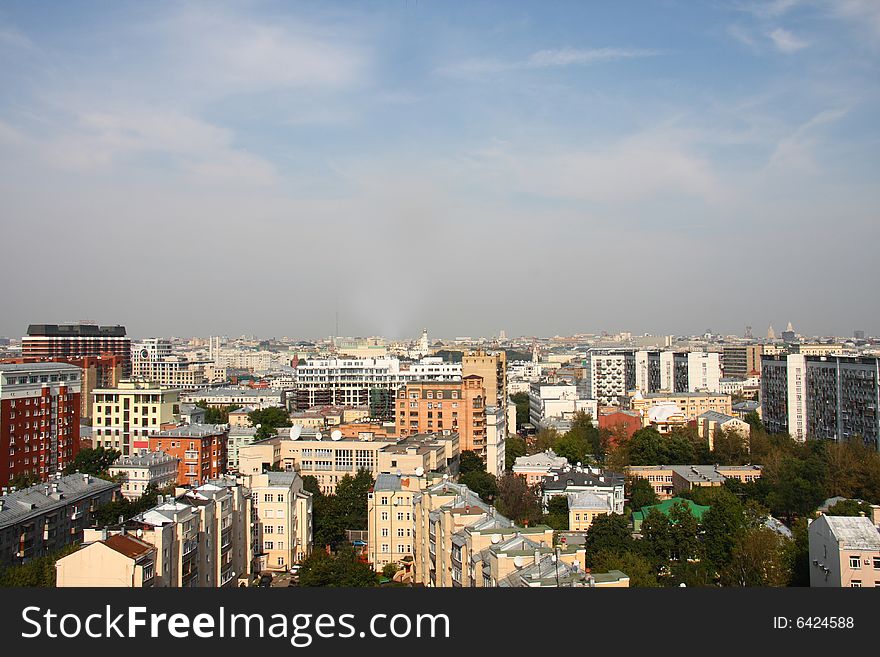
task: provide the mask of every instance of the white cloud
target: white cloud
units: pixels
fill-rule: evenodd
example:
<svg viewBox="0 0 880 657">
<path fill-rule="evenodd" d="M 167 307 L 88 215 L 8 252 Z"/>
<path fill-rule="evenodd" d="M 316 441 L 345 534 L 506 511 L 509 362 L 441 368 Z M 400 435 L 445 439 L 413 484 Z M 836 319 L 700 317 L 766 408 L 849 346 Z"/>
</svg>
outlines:
<svg viewBox="0 0 880 657">
<path fill-rule="evenodd" d="M 503 60 L 487 58 L 479 58 L 467 60 L 439 69 L 441 73 L 452 76 L 462 76 L 466 77 L 497 73 L 504 71 L 582 66 L 605 62 L 648 57 L 659 55 L 659 51 L 647 49 L 623 48 L 605 48 L 587 49 L 569 48 L 540 50 L 533 53 L 523 60 Z"/>
<path fill-rule="evenodd" d="M 779 50 L 787 54 L 793 53 L 803 49 L 809 46 L 809 42 L 797 37 L 789 31 L 782 28 L 777 28 L 767 35 Z"/>
</svg>

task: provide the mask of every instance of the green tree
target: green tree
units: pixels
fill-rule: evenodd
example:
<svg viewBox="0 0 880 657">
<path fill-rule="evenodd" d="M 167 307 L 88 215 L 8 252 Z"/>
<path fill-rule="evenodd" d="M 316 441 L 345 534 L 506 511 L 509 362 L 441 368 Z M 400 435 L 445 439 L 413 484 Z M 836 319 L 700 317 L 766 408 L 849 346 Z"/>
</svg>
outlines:
<svg viewBox="0 0 880 657">
<path fill-rule="evenodd" d="M 505 442 L 505 469 L 510 472 L 516 459 L 527 454 L 527 449 L 525 440 L 518 436 L 509 436 Z"/>
<path fill-rule="evenodd" d="M 534 439 L 534 447 L 531 451 L 535 453 L 543 452 L 551 449 L 555 452 L 562 437 L 556 429 L 550 428 L 542 428 L 536 435 Z"/>
<path fill-rule="evenodd" d="M 585 545 L 587 566 L 593 568 L 593 557 L 602 552 L 620 555 L 633 550 L 634 543 L 627 518 L 619 514 L 607 514 L 596 517 L 590 525 L 585 536 Z"/>
<path fill-rule="evenodd" d="M 516 428 L 522 427 L 525 424 L 529 423 L 530 419 L 529 406 L 529 395 L 525 392 L 521 392 L 511 395 L 510 399 L 516 404 Z"/>
<path fill-rule="evenodd" d="M 101 446 L 93 449 L 88 448 L 80 449 L 72 462 L 65 467 L 64 474 L 72 474 L 76 472 L 106 478 L 108 469 L 121 455 L 120 451 L 113 449 L 108 449 Z"/>
<path fill-rule="evenodd" d="M 749 454 L 747 441 L 742 433 L 736 430 L 728 430 L 720 428 L 714 432 L 713 441 L 713 449 L 711 455 L 711 459 L 714 463 L 722 465 L 737 465 L 749 462 Z"/>
<path fill-rule="evenodd" d="M 627 480 L 629 491 L 629 495 L 630 505 L 633 510 L 639 510 L 646 506 L 658 504 L 659 500 L 653 487 L 647 479 L 640 477 L 632 477 Z"/>
<path fill-rule="evenodd" d="M 706 557 L 717 569 L 724 567 L 728 562 L 734 547 L 744 532 L 746 527 L 743 505 L 737 497 L 725 489 L 719 489 L 712 501 L 711 508 L 702 516 L 703 539 Z"/>
<path fill-rule="evenodd" d="M 314 497 L 322 496 L 323 495 L 317 478 L 313 475 L 306 475 L 302 477 L 303 481 L 303 489 L 307 492 L 311 493 Z"/>
<path fill-rule="evenodd" d="M 255 435 L 256 439 L 260 440 L 274 436 L 278 428 L 289 427 L 292 425 L 288 412 L 284 409 L 280 407 L 268 407 L 264 409 L 255 410 L 248 414 L 248 418 L 252 426 L 260 426 Z"/>
<path fill-rule="evenodd" d="M 491 503 L 498 494 L 498 484 L 495 476 L 486 472 L 485 470 L 472 470 L 459 477 L 459 483 L 465 485 L 471 490 L 479 495 L 484 502 Z"/>
<path fill-rule="evenodd" d="M 393 579 L 399 568 L 397 563 L 388 563 L 383 566 L 382 573 L 383 577 L 389 579 Z"/>
<path fill-rule="evenodd" d="M 528 485 L 523 477 L 512 474 L 506 474 L 498 480 L 498 491 L 495 506 L 498 512 L 517 523 L 523 525 L 536 525 L 540 520 L 542 515 L 541 510 L 541 503 L 537 491 Z"/>
<path fill-rule="evenodd" d="M 788 540 L 768 527 L 760 527 L 749 530 L 739 537 L 733 548 L 729 562 L 721 573 L 721 583 L 725 586 L 756 587 L 780 587 L 787 586 L 792 577 L 792 553 L 788 548 Z"/>
<path fill-rule="evenodd" d="M 23 564 L 0 567 L 0 587 L 5 588 L 18 587 L 41 588 L 54 588 L 56 584 L 56 572 L 55 563 L 61 558 L 78 550 L 80 546 L 76 544 L 71 544 L 44 556 L 32 559 Z"/>
<path fill-rule="evenodd" d="M 591 416 L 580 410 L 573 418 L 571 429 L 557 440 L 554 449 L 556 453 L 567 458 L 570 463 L 588 463 L 594 459 L 599 460 L 604 459 L 603 447 L 599 431 L 593 425 Z"/>
<path fill-rule="evenodd" d="M 486 467 L 479 455 L 475 452 L 471 450 L 463 450 L 460 454 L 459 471 L 460 475 L 464 475 L 470 472 L 476 471 L 479 472 L 486 472 Z"/>
<path fill-rule="evenodd" d="M 310 587 L 373 587 L 378 585 L 378 576 L 370 565 L 359 560 L 354 549 L 349 546 L 344 546 L 332 555 L 321 549 L 314 550 L 311 555 L 302 561 L 299 573 L 299 586 Z"/>
<path fill-rule="evenodd" d="M 803 459 L 792 455 L 784 455 L 776 462 L 765 467 L 763 476 L 767 481 L 769 487 L 766 502 L 774 515 L 785 517 L 790 523 L 794 517 L 803 517 L 813 512 L 826 495 L 824 483 L 826 470 L 825 464 L 819 456 L 812 454 Z"/>
<path fill-rule="evenodd" d="M 555 530 L 565 531 L 569 529 L 569 504 L 567 495 L 555 495 L 550 498 L 548 505 L 548 513 L 543 517 L 542 522 Z"/>
<path fill-rule="evenodd" d="M 19 473 L 12 477 L 12 478 L 9 482 L 9 486 L 19 490 L 27 488 L 40 483 L 41 479 L 38 475 L 30 473 Z"/>
<path fill-rule="evenodd" d="M 205 410 L 205 422 L 209 424 L 227 424 L 229 421 L 228 416 L 231 411 L 237 410 L 240 406 L 236 405 L 232 405 L 217 407 L 210 406 L 207 401 L 201 400 L 195 403 L 196 406 Z"/>
<path fill-rule="evenodd" d="M 836 503 L 827 510 L 827 515 L 832 516 L 845 516 L 856 517 L 862 515 L 870 518 L 872 512 L 871 505 L 865 502 L 861 502 L 857 500 L 847 499 Z"/>
<path fill-rule="evenodd" d="M 760 417 L 756 411 L 751 411 L 744 416 L 743 420 L 750 425 L 750 433 L 765 433 L 765 428 Z"/>
<path fill-rule="evenodd" d="M 808 522 L 807 518 L 799 518 L 792 524 L 792 540 L 788 542 L 789 562 L 792 568 L 791 579 L 788 585 L 799 587 L 810 587 L 810 567 Z"/>
<path fill-rule="evenodd" d="M 620 570 L 630 578 L 630 586 L 637 588 L 654 588 L 660 586 L 653 564 L 644 556 L 636 551 L 615 552 L 608 550 L 603 550 L 592 556 L 592 571 L 597 572 L 607 572 L 611 570 Z"/>
</svg>

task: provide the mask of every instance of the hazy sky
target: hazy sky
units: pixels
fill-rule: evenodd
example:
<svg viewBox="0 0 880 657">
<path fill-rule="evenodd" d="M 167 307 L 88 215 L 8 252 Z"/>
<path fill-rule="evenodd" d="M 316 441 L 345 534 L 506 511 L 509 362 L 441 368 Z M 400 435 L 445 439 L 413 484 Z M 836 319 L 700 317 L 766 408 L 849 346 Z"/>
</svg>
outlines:
<svg viewBox="0 0 880 657">
<path fill-rule="evenodd" d="M 92 3 L 7 1 L 0 5 L 0 335 L 21 336 L 29 323 L 86 319 L 125 324 L 133 336 L 231 334 L 325 336 L 334 332 L 336 311 L 344 335 L 416 336 L 424 325 L 435 335 L 549 335 L 602 330 L 665 333 L 783 329 L 788 321 L 805 334 L 880 332 L 880 120 L 880 3 L 875 0 L 658 0 L 654 2 L 464 2 L 393 0 L 385 2 Z"/>
</svg>

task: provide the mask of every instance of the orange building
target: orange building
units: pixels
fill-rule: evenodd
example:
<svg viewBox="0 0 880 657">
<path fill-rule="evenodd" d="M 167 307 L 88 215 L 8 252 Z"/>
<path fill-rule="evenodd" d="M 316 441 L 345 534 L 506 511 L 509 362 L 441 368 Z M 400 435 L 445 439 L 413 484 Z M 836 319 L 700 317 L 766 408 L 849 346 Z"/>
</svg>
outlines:
<svg viewBox="0 0 880 657">
<path fill-rule="evenodd" d="M 630 439 L 634 433 L 642 428 L 642 419 L 639 413 L 631 411 L 620 410 L 616 410 L 608 413 L 600 413 L 598 418 L 599 430 L 606 429 L 610 432 L 611 443 L 616 444 L 618 437 L 624 435 Z"/>
<path fill-rule="evenodd" d="M 171 428 L 149 436 L 149 450 L 164 452 L 179 459 L 177 483 L 182 486 L 200 486 L 210 479 L 217 478 L 226 471 L 227 459 L 227 430 L 225 425 L 193 424 Z"/>
<path fill-rule="evenodd" d="M 342 424 L 337 427 L 344 439 L 375 440 L 385 440 L 389 438 L 396 438 L 396 427 L 393 423 L 365 422 L 351 422 L 353 423 Z"/>
<path fill-rule="evenodd" d="M 398 391 L 396 419 L 398 437 L 403 438 L 413 434 L 449 431 L 459 433 L 461 450 L 472 450 L 485 458 L 486 446 L 486 400 L 483 378 L 477 375 L 469 375 L 458 381 L 415 381 L 407 384 Z"/>
</svg>

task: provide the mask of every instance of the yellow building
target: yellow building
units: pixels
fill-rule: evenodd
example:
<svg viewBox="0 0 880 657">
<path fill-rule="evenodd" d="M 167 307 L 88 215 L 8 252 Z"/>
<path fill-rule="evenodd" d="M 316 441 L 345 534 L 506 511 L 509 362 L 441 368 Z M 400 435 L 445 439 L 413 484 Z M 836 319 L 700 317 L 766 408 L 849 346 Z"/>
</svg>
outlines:
<svg viewBox="0 0 880 657">
<path fill-rule="evenodd" d="M 144 380 L 121 380 L 116 388 L 96 388 L 93 392 L 92 417 L 93 421 L 93 445 L 119 450 L 127 456 L 149 447 L 149 436 L 159 432 L 163 424 L 180 421 L 180 390 L 162 389 L 155 383 Z"/>
<path fill-rule="evenodd" d="M 687 420 L 694 420 L 700 415 L 709 411 L 714 411 L 728 415 L 732 414 L 732 401 L 730 395 L 715 393 L 704 392 L 670 393 L 661 392 L 648 394 L 638 393 L 631 397 L 630 402 L 631 409 L 640 413 L 643 419 L 643 426 L 650 424 L 649 411 L 653 406 L 668 405 L 673 405 L 680 409 Z"/>
<path fill-rule="evenodd" d="M 507 369 L 506 352 L 500 351 L 494 354 L 488 354 L 483 350 L 464 353 L 462 359 L 462 378 L 472 375 L 482 376 L 485 392 L 486 405 L 506 408 L 507 400 Z"/>
<path fill-rule="evenodd" d="M 254 515 L 253 534 L 256 538 L 257 552 L 255 556 L 255 570 L 286 570 L 311 554 L 312 538 L 312 494 L 303 490 L 303 479 L 295 472 L 269 472 L 248 477 L 246 481 L 251 493 Z"/>
</svg>

